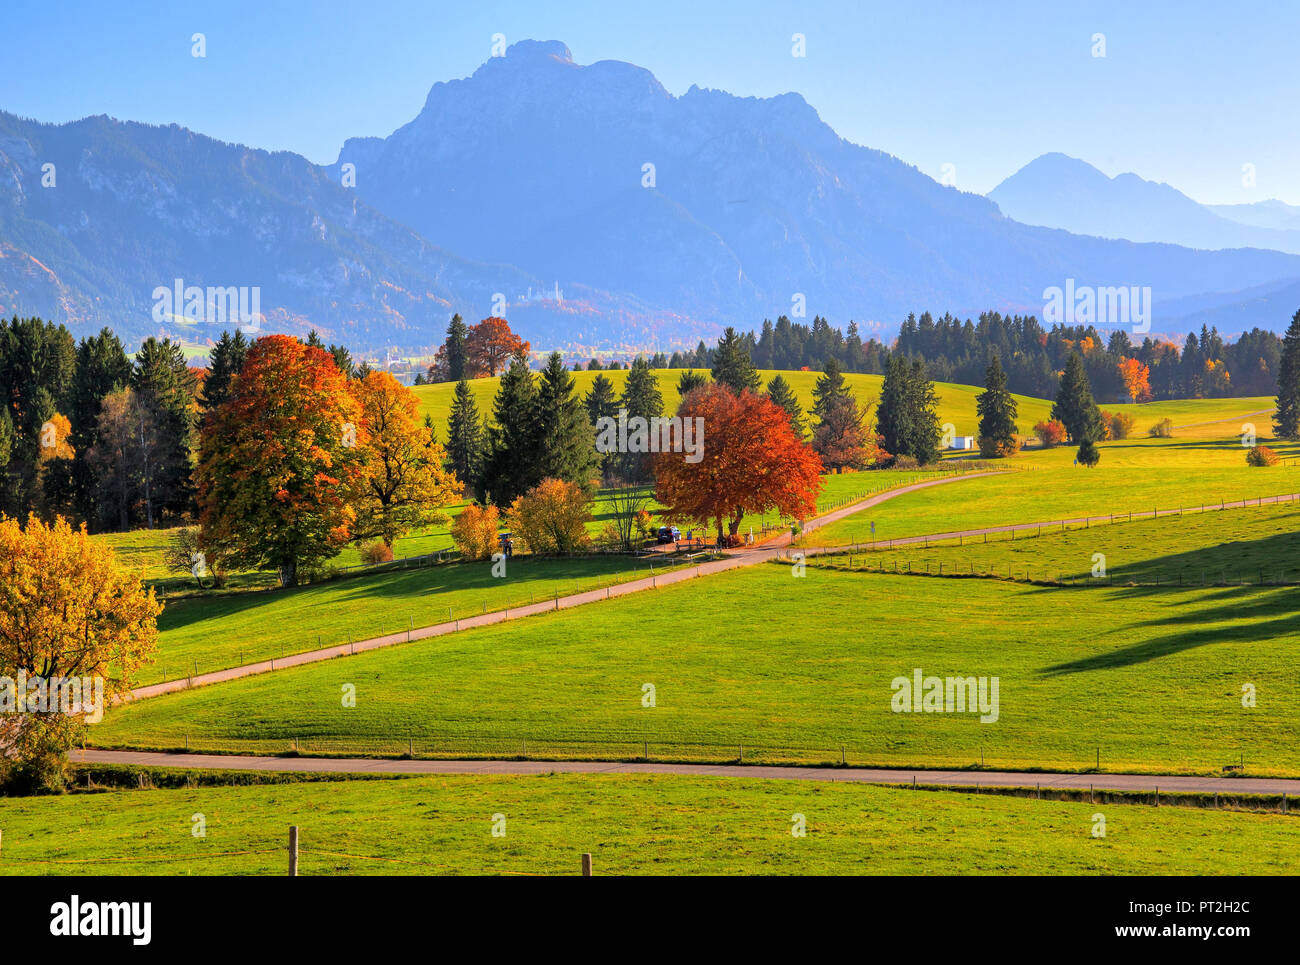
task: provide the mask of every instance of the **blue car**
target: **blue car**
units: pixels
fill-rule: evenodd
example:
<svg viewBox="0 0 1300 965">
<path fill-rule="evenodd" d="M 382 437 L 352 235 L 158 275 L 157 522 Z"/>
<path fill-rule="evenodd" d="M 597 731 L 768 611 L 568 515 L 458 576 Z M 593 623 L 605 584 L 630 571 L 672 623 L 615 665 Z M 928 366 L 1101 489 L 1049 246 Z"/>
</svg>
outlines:
<svg viewBox="0 0 1300 965">
<path fill-rule="evenodd" d="M 658 544 L 676 543 L 680 540 L 681 536 L 679 528 L 675 526 L 658 528 L 656 536 L 656 540 Z"/>
</svg>

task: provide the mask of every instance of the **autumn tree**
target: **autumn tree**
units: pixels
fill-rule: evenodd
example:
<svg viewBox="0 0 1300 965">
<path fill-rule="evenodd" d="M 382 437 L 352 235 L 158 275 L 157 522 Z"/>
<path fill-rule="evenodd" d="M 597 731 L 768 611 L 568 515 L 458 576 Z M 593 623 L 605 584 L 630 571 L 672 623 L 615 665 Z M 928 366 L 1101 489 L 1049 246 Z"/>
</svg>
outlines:
<svg viewBox="0 0 1300 965">
<path fill-rule="evenodd" d="M 204 542 L 219 547 L 233 566 L 275 569 L 283 586 L 296 585 L 300 569 L 330 558 L 352 539 L 356 500 L 364 475 L 359 450 L 366 442 L 358 404 L 328 352 L 281 334 L 259 338 L 250 349 L 232 394 L 203 429 L 197 472 L 201 526 Z"/>
<path fill-rule="evenodd" d="M 450 529 L 451 538 L 464 559 L 474 560 L 487 558 L 497 551 L 500 517 L 498 508 L 494 505 L 481 506 L 472 504 L 463 509 L 452 522 Z"/>
<path fill-rule="evenodd" d="M 530 344 L 511 331 L 509 323 L 503 318 L 493 316 L 483 320 L 469 329 L 465 344 L 466 362 L 465 376 L 469 378 L 494 377 L 506 367 L 512 357 L 526 357 L 530 349 Z"/>
<path fill-rule="evenodd" d="M 1149 366 L 1142 364 L 1137 358 L 1124 358 L 1116 365 L 1122 382 L 1131 402 L 1137 403 L 1150 400 L 1151 396 L 1149 379 L 1150 375 Z"/>
<path fill-rule="evenodd" d="M 354 539 L 379 539 L 390 550 L 397 539 L 414 529 L 447 520 L 441 508 L 450 502 L 461 487 L 455 476 L 444 468 L 446 453 L 433 436 L 432 428 L 419 420 L 419 399 L 389 373 L 377 370 L 349 383 L 360 408 L 359 456 L 361 464 L 360 487 L 355 505 Z"/>
<path fill-rule="evenodd" d="M 49 683 L 58 678 L 57 690 L 65 699 L 63 706 L 9 706 L 0 717 L 0 783 L 26 790 L 61 788 L 66 775 L 68 750 L 83 736 L 88 714 L 91 720 L 112 700 L 129 692 L 138 669 L 154 654 L 157 638 L 156 619 L 163 607 L 141 583 L 140 576 L 118 565 L 110 548 L 90 540 L 84 526 L 74 531 L 62 517 L 49 526 L 34 516 L 23 527 L 14 519 L 0 517 L 0 677 L 16 679 L 20 673 Z M 0 704 L 19 699 L 17 691 L 0 689 Z M 93 685 L 94 695 L 86 694 L 85 678 L 103 683 Z M 69 706 L 68 699 L 80 696 L 81 707 Z M 93 705 L 101 696 L 103 703 L 96 709 Z"/>
<path fill-rule="evenodd" d="M 817 425 L 814 429 L 811 443 L 813 451 L 819 456 L 825 469 L 839 473 L 845 469 L 860 470 L 874 464 L 887 455 L 879 448 L 878 439 L 869 429 L 868 414 L 860 411 L 856 399 L 847 394 L 828 397 Z"/>
<path fill-rule="evenodd" d="M 513 535 L 526 545 L 535 554 L 570 554 L 586 546 L 591 542 L 585 525 L 592 520 L 592 498 L 583 488 L 575 483 L 553 478 L 547 478 L 523 495 L 515 499 L 506 515 L 506 523 Z"/>
<path fill-rule="evenodd" d="M 746 513 L 775 512 L 800 519 L 814 514 L 816 496 L 821 488 L 821 462 L 813 451 L 794 436 L 787 413 L 766 399 L 745 390 L 738 395 L 722 385 L 711 384 L 695 391 L 684 401 L 676 414 L 683 419 L 703 418 L 704 434 L 701 459 L 692 463 L 680 452 L 659 453 L 654 460 L 657 501 L 664 507 L 663 516 L 670 521 L 716 525 L 719 541 L 736 536 Z"/>
</svg>

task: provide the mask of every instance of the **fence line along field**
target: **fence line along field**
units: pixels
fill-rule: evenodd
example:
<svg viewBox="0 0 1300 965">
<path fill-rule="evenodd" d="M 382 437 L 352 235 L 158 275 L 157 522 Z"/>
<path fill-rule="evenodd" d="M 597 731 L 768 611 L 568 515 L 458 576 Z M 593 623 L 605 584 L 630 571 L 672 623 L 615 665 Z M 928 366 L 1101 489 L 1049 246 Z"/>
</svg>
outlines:
<svg viewBox="0 0 1300 965">
<path fill-rule="evenodd" d="M 1109 587 L 1088 592 L 998 582 L 934 580 L 857 573 L 769 564 L 577 609 L 134 702 L 114 710 L 89 735 L 94 746 L 207 749 L 283 753 L 297 740 L 347 753 L 406 753 L 408 740 L 431 740 L 434 754 L 449 742 L 492 741 L 494 753 L 523 742 L 622 742 L 620 758 L 630 745 L 687 743 L 752 747 L 755 762 L 774 758 L 770 748 L 811 748 L 815 753 L 783 752 L 778 759 L 823 762 L 842 746 L 857 764 L 998 767 L 1210 774 L 1244 762 L 1246 774 L 1300 774 L 1300 752 L 1286 736 L 1300 727 L 1300 706 L 1289 700 L 1263 700 L 1248 710 L 1241 701 L 1243 683 L 1263 694 L 1288 694 L 1300 643 L 1288 592 L 1270 588 L 1160 590 Z M 892 683 L 920 668 L 925 675 L 1000 678 L 1000 707 L 995 725 L 972 713 L 895 713 Z M 355 688 L 355 707 L 340 702 L 346 684 Z M 654 707 L 644 706 L 645 685 L 654 687 Z M 727 634 L 716 633 L 719 614 L 725 614 Z"/>
<path fill-rule="evenodd" d="M 288 826 L 299 827 L 299 875 L 482 874 L 579 874 L 581 852 L 591 853 L 595 874 L 1294 874 L 1300 870 L 1300 854 L 1292 845 L 1295 817 L 1114 803 L 1099 804 L 842 784 L 750 779 L 552 774 L 520 777 L 458 776 L 116 791 L 9 800 L 0 811 L 4 844 L 0 875 L 155 874 L 189 875 L 286 873 Z M 1094 836 L 1099 806 L 1105 812 L 1105 837 Z"/>
</svg>

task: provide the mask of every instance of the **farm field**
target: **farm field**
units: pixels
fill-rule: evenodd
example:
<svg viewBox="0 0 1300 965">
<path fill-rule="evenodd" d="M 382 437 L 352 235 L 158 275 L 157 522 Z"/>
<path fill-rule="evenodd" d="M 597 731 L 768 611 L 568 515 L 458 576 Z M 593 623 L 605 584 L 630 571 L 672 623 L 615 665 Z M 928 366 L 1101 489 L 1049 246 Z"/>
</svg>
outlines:
<svg viewBox="0 0 1300 965">
<path fill-rule="evenodd" d="M 591 852 L 595 874 L 1296 874 L 1295 816 L 1076 802 L 814 782 L 624 775 L 546 775 L 519 777 L 454 776 L 157 790 L 124 790 L 0 801 L 5 850 L 0 875 L 61 874 L 284 874 L 286 826 L 300 826 L 300 874 L 577 874 L 580 852 Z M 805 816 L 806 837 L 791 835 L 794 814 Z M 1091 836 L 1098 811 L 1106 818 L 1105 838 Z M 194 815 L 204 816 L 206 837 L 193 837 Z M 493 815 L 504 817 L 505 836 L 492 837 Z"/>
<path fill-rule="evenodd" d="M 202 673 L 266 659 L 369 638 L 515 606 L 551 597 L 649 576 L 651 562 L 623 556 L 609 555 L 552 559 L 511 558 L 504 579 L 491 576 L 491 561 L 452 563 L 386 572 L 280 590 L 183 598 L 170 601 L 159 618 L 158 660 L 139 675 L 139 683 L 154 683 L 193 672 Z M 673 568 L 667 560 L 653 563 L 658 573 Z"/>
<path fill-rule="evenodd" d="M 983 574 L 1090 582 L 1096 585 L 1131 582 L 1171 585 L 1222 582 L 1271 583 L 1300 581 L 1300 505 L 1299 501 L 1147 519 L 1104 521 L 1043 530 L 1042 535 L 999 533 L 957 541 L 900 547 L 896 550 L 867 546 L 850 556 L 839 555 L 809 559 L 809 565 L 940 573 L 940 566 L 948 575 Z M 1104 555 L 1105 577 L 1093 577 L 1096 553 Z"/>
<path fill-rule="evenodd" d="M 734 759 L 742 745 L 745 760 L 925 766 L 1027 768 L 1205 774 L 1244 762 L 1247 775 L 1300 775 L 1294 671 L 1300 648 L 1293 588 L 1057 589 L 993 581 L 959 581 L 845 572 L 809 566 L 801 579 L 785 564 L 768 564 L 591 606 L 141 701 L 112 710 L 89 734 L 93 746 L 282 752 L 298 741 L 303 752 L 402 754 L 492 756 L 515 755 L 625 758 L 645 752 L 657 759 Z M 893 713 L 891 682 L 920 668 L 926 675 L 1000 678 L 1000 708 L 996 722 L 982 724 L 974 713 Z M 345 683 L 356 687 L 356 707 L 344 707 L 339 699 Z M 1245 683 L 1262 695 L 1255 708 L 1241 706 Z M 655 686 L 655 707 L 642 706 L 646 683 Z"/>
<path fill-rule="evenodd" d="M 876 522 L 876 540 L 1014 524 L 1171 509 L 1300 492 L 1300 476 L 1295 465 L 1249 468 L 1238 440 L 1151 439 L 1145 437 L 1099 444 L 1101 463 L 1092 469 L 1074 465 L 1074 447 L 1032 451 L 1007 461 L 1022 466 L 1024 472 L 965 481 L 958 487 L 918 491 L 835 523 L 817 532 L 817 545 L 842 545 L 872 541 L 871 522 Z M 1287 458 L 1300 454 L 1295 445 L 1276 447 Z"/>
<path fill-rule="evenodd" d="M 984 390 L 980 387 L 948 383 L 935 383 L 941 421 L 954 423 L 957 435 L 974 435 L 977 431 L 976 396 Z M 444 437 L 456 383 L 437 383 L 412 388 L 421 401 L 421 415 L 430 414 L 439 428 L 440 437 Z M 805 412 L 810 411 L 814 402 L 812 392 L 820 373 L 815 371 L 759 370 L 763 390 L 772 378 L 779 374 L 789 383 Z M 869 404 L 873 411 L 879 398 L 883 375 L 845 374 L 845 383 L 864 408 Z M 658 369 L 652 371 L 658 380 L 666 416 L 675 412 L 680 400 L 677 390 L 678 380 L 685 369 Z M 1048 417 L 1052 402 L 1016 394 L 1023 431 L 1029 434 L 1034 423 Z M 490 413 L 499 378 L 486 378 L 469 381 L 481 414 Z M 597 372 L 571 372 L 577 394 L 585 397 Z M 616 392 L 621 392 L 627 377 L 627 369 L 603 372 L 612 383 Z"/>
</svg>

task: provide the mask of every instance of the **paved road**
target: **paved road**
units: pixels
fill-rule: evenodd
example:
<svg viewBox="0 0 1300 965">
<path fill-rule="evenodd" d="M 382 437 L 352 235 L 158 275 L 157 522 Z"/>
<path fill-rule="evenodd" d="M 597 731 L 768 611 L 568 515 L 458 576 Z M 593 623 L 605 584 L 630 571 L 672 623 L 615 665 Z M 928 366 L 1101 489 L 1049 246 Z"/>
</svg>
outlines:
<svg viewBox="0 0 1300 965">
<path fill-rule="evenodd" d="M 849 782 L 873 784 L 923 784 L 956 787 L 1041 787 L 1045 789 L 1103 789 L 1136 792 L 1164 791 L 1233 794 L 1277 794 L 1300 795 L 1300 780 L 1120 774 L 1087 774 L 777 766 L 591 762 L 568 761 L 342 759 L 89 750 L 71 752 L 73 762 L 201 769 L 351 774 L 450 775 L 523 775 L 553 773 L 603 774 L 655 774 Z"/>
<path fill-rule="evenodd" d="M 246 665 L 136 688 L 131 693 L 131 699 L 141 699 L 181 690 L 405 643 L 623 596 L 713 574 L 769 561 L 775 558 L 791 540 L 787 532 L 757 547 L 731 552 L 725 558 L 609 587 L 561 597 L 537 603 L 341 645 L 333 646 Z M 900 487 L 849 505 L 808 522 L 805 526 L 805 533 L 909 492 L 997 473 L 989 471 L 924 481 Z"/>
</svg>

